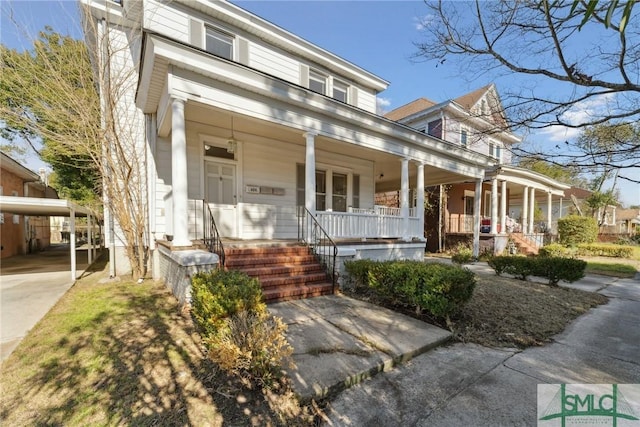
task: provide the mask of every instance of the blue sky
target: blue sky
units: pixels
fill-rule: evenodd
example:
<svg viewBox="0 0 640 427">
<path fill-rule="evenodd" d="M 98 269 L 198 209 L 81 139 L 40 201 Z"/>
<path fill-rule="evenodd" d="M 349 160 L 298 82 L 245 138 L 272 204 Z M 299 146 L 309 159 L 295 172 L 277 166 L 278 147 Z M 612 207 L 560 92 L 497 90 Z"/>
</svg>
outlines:
<svg viewBox="0 0 640 427">
<path fill-rule="evenodd" d="M 454 98 L 492 82 L 490 76 L 478 74 L 469 69 L 462 76 L 456 66 L 446 64 L 437 66 L 432 62 L 416 61 L 413 57 L 416 51 L 414 43 L 421 40 L 420 24 L 427 13 L 426 7 L 422 0 L 402 1 L 253 1 L 233 0 L 237 5 L 273 23 L 350 61 L 390 82 L 390 87 L 379 96 L 385 109 L 390 110 L 420 97 L 425 97 L 438 101 Z M 32 34 L 46 24 L 63 33 L 79 34 L 77 7 L 74 1 L 57 0 L 41 1 L 26 1 L 12 2 L 15 19 Z M 2 1 L 1 43 L 18 48 L 29 46 L 28 38 L 18 32 L 8 19 L 7 3 Z M 577 136 L 577 131 L 556 128 L 526 136 L 531 141 L 557 143 Z M 640 205 L 640 185 L 622 182 L 619 185 L 623 203 Z M 517 79 L 503 77 L 495 81 L 499 91 L 511 84 L 516 84 Z M 591 105 L 574 114 L 583 114 L 589 108 L 598 108 Z M 632 173 L 636 179 L 640 179 L 640 169 Z M 37 162 L 30 161 L 30 168 Z"/>
</svg>

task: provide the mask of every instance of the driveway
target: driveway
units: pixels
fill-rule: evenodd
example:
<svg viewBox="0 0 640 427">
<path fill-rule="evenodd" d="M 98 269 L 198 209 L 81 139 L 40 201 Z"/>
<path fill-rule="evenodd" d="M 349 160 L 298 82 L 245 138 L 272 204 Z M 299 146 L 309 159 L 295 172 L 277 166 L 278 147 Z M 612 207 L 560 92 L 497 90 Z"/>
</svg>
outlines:
<svg viewBox="0 0 640 427">
<path fill-rule="evenodd" d="M 341 393 L 329 403 L 327 425 L 350 426 L 381 425 L 442 426 L 560 426 L 560 419 L 538 422 L 538 384 L 640 384 L 640 280 L 610 278 L 591 276 L 571 286 L 596 291 L 611 298 L 609 303 L 594 309 L 577 319 L 549 345 L 519 351 L 512 349 L 492 349 L 473 344 L 455 344 L 430 351 L 389 372 L 381 374 Z M 640 419 L 640 386 L 632 386 L 626 398 L 634 415 Z"/>
<path fill-rule="evenodd" d="M 70 277 L 70 258 L 68 245 L 55 245 L 46 251 L 31 255 L 11 257 L 1 260 L 0 284 L 0 360 L 5 360 L 34 325 L 46 314 L 74 283 Z M 77 253 L 77 276 L 79 277 L 87 267 L 87 251 L 80 249 Z"/>
</svg>

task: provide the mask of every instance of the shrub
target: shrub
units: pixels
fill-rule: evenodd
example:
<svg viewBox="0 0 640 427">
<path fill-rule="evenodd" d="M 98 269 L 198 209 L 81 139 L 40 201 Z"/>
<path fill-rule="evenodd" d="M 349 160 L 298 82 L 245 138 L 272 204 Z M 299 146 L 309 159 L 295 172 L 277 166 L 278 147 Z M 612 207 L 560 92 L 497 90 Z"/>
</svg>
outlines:
<svg viewBox="0 0 640 427">
<path fill-rule="evenodd" d="M 633 256 L 634 248 L 633 246 L 609 245 L 601 244 L 579 244 L 577 247 L 577 254 L 583 256 L 602 256 L 611 257 L 630 258 Z"/>
<path fill-rule="evenodd" d="M 514 276 L 518 279 L 523 280 L 527 280 L 528 277 L 536 273 L 536 258 L 532 257 L 514 256 L 512 257 L 506 257 L 510 259 L 505 268 L 505 272 Z"/>
<path fill-rule="evenodd" d="M 559 257 L 539 257 L 535 259 L 535 270 L 534 274 L 541 277 L 545 277 L 549 279 L 549 285 L 557 286 L 560 280 L 561 280 L 571 283 L 584 277 L 585 271 L 587 264 L 585 261 L 573 258 Z"/>
<path fill-rule="evenodd" d="M 224 320 L 226 326 L 204 340 L 209 350 L 209 357 L 223 369 L 229 372 L 237 374 L 248 374 L 265 385 L 270 385 L 275 377 L 280 376 L 280 368 L 284 361 L 288 360 L 293 351 L 284 335 L 287 327 L 280 319 L 270 315 L 264 311 L 252 312 L 245 310 L 236 313 Z"/>
<path fill-rule="evenodd" d="M 203 335 L 211 335 L 217 332 L 219 328 L 223 327 L 225 319 L 240 311 L 261 312 L 266 312 L 266 306 L 262 300 L 262 290 L 257 279 L 251 278 L 244 273 L 237 271 L 214 270 L 210 272 L 196 274 L 192 279 L 192 313 L 197 325 L 203 330 Z"/>
<path fill-rule="evenodd" d="M 571 215 L 558 220 L 558 230 L 560 243 L 567 245 L 573 245 L 581 243 L 592 243 L 597 240 L 598 230 L 597 222 L 595 218 Z"/>
<path fill-rule="evenodd" d="M 463 245 L 457 247 L 454 253 L 451 258 L 452 262 L 459 264 L 467 264 L 475 261 L 475 257 L 473 255 L 473 250 Z"/>
<path fill-rule="evenodd" d="M 447 317 L 458 309 L 471 298 L 476 282 L 475 276 L 471 271 L 457 266 L 434 263 L 426 263 L 411 261 L 390 261 L 382 262 L 360 261 L 353 261 L 346 264 L 346 269 L 349 274 L 357 274 L 359 279 L 364 279 L 363 284 L 374 290 L 377 296 L 388 303 L 410 305 L 418 311 L 424 310 L 437 317 Z"/>
<path fill-rule="evenodd" d="M 505 270 L 507 266 L 511 264 L 511 258 L 514 257 L 506 256 L 493 256 L 487 260 L 489 266 L 495 270 L 496 275 L 500 276 Z"/>
<path fill-rule="evenodd" d="M 569 255 L 569 249 L 564 246 L 560 244 L 556 243 L 552 243 L 539 248 L 539 256 L 548 257 L 561 257 Z"/>
<path fill-rule="evenodd" d="M 268 386 L 275 375 L 279 375 L 282 363 L 288 358 L 292 351 L 284 336 L 286 325 L 279 319 L 268 314 L 265 304 L 262 300 L 262 291 L 258 279 L 251 278 L 244 273 L 236 271 L 215 270 L 211 272 L 197 274 L 192 279 L 192 314 L 196 324 L 201 332 L 210 358 L 226 371 L 258 380 Z"/>
</svg>

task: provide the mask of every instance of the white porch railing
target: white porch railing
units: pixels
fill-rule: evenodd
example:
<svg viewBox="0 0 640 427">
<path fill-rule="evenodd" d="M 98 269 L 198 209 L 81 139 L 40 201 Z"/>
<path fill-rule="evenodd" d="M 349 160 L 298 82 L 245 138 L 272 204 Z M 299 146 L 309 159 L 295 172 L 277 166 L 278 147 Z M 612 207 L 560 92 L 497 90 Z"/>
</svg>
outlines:
<svg viewBox="0 0 640 427">
<path fill-rule="evenodd" d="M 399 208 L 386 208 L 384 211 L 388 213 L 394 213 L 396 215 L 388 215 L 374 213 L 374 209 L 367 212 L 341 212 L 321 211 L 317 212 L 317 220 L 332 238 L 400 238 L 405 236 L 423 238 L 422 225 L 417 217 L 409 217 L 409 229 L 406 234 L 403 229 L 403 219 L 399 214 Z"/>
<path fill-rule="evenodd" d="M 450 214 L 448 220 L 447 228 L 447 232 L 452 233 L 473 233 L 473 215 L 459 214 Z"/>
</svg>

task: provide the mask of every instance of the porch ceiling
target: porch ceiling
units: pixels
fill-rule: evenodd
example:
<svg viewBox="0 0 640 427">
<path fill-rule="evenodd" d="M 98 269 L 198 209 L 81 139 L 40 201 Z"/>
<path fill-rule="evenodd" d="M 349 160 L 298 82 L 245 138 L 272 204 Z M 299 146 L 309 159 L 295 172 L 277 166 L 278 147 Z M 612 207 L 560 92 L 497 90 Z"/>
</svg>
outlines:
<svg viewBox="0 0 640 427">
<path fill-rule="evenodd" d="M 185 120 L 213 127 L 216 135 L 222 138 L 230 138 L 232 134 L 231 125 L 233 116 L 233 136 L 240 141 L 244 138 L 275 140 L 301 146 L 305 146 L 305 138 L 300 130 L 275 123 L 235 113 L 195 102 L 186 103 Z M 316 149 L 338 154 L 342 156 L 368 160 L 374 163 L 374 173 L 376 184 L 376 191 L 391 191 L 400 189 L 401 173 L 401 157 L 380 151 L 346 142 L 325 136 L 317 136 L 315 144 Z M 469 181 L 470 177 L 434 167 L 425 165 L 425 186 L 462 182 Z M 415 187 L 417 167 L 416 162 L 409 162 L 410 187 Z"/>
</svg>

